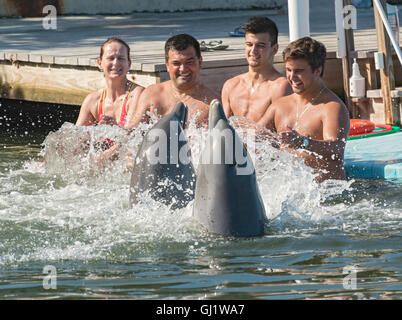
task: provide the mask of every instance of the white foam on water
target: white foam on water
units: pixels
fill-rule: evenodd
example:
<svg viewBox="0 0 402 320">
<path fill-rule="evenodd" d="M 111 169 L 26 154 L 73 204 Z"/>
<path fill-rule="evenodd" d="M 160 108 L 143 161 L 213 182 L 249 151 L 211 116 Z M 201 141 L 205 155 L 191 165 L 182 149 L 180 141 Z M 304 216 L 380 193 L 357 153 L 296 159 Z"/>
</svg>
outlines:
<svg viewBox="0 0 402 320">
<path fill-rule="evenodd" d="M 191 207 L 173 211 L 145 195 L 145 202 L 129 208 L 129 194 L 130 172 L 126 168 L 126 158 L 122 156 L 104 168 L 99 168 L 90 160 L 91 152 L 98 152 L 87 148 L 83 153 L 73 154 L 83 148 L 76 142 L 89 133 L 91 143 L 100 137 L 112 139 L 126 145 L 120 149 L 120 155 L 129 152 L 135 154 L 143 136 L 140 128 L 129 135 L 118 128 L 101 128 L 103 127 L 79 128 L 66 123 L 58 132 L 52 133 L 45 139 L 43 154 L 46 161 L 46 167 L 41 167 L 39 162 L 32 160 L 26 162 L 22 169 L 10 171 L 0 177 L 2 183 L 1 192 L 10 196 L 0 196 L 0 222 L 9 227 L 9 231 L 3 229 L 5 239 L 7 231 L 11 235 L 15 229 L 26 238 L 21 240 L 8 236 L 7 245 L 1 250 L 0 264 L 22 262 L 30 260 L 89 259 L 119 255 L 143 254 L 166 242 L 184 242 L 193 239 L 192 233 L 199 233 L 199 227 L 192 218 Z"/>
<path fill-rule="evenodd" d="M 65 123 L 57 132 L 53 132 L 48 135 L 43 143 L 44 147 L 42 153 L 43 157 L 46 162 L 46 173 L 52 173 L 69 175 L 73 177 L 84 177 L 95 176 L 101 174 L 105 171 L 112 169 L 113 174 L 119 173 L 126 168 L 127 154 L 129 153 L 136 154 L 138 146 L 143 137 L 139 129 L 129 134 L 123 129 L 117 126 L 109 126 L 105 125 L 85 127 L 77 127 L 70 123 Z M 101 147 L 105 145 L 105 141 L 110 141 L 119 146 L 117 153 L 118 159 L 114 161 L 101 161 L 100 158 L 105 149 Z"/>
<path fill-rule="evenodd" d="M 141 126 L 129 134 L 116 126 L 102 126 L 82 128 L 66 123 L 62 128 L 46 137 L 42 153 L 47 164 L 43 168 L 38 161 L 29 160 L 20 169 L 8 171 L 0 175 L 0 222 L 2 229 L 0 252 L 0 265 L 39 260 L 55 260 L 128 259 L 133 256 L 146 256 L 161 248 L 190 247 L 196 242 L 199 251 L 209 241 L 214 241 L 220 237 L 208 235 L 192 217 L 192 202 L 185 208 L 174 211 L 153 199 L 146 193 L 142 194 L 142 202 L 130 208 L 129 195 L 130 171 L 126 169 L 127 153 L 136 154 L 144 133 L 152 124 Z M 333 228 L 350 230 L 366 221 L 381 225 L 381 219 L 393 223 L 400 215 L 400 209 L 386 208 L 380 213 L 374 213 L 378 205 L 368 200 L 353 204 L 342 201 L 326 204 L 327 200 L 351 189 L 351 181 L 328 181 L 318 185 L 311 169 L 304 165 L 303 161 L 262 141 L 256 141 L 255 165 L 259 186 L 269 221 L 267 233 L 276 235 L 303 230 Z M 100 151 L 93 147 L 96 142 L 108 138 L 122 144 L 118 159 L 100 168 L 92 160 Z M 199 159 L 203 144 L 201 140 L 207 136 L 207 129 L 197 129 L 191 121 L 186 135 L 191 137 L 189 143 L 193 160 Z M 82 145 L 83 137 L 89 138 L 89 143 Z"/>
</svg>

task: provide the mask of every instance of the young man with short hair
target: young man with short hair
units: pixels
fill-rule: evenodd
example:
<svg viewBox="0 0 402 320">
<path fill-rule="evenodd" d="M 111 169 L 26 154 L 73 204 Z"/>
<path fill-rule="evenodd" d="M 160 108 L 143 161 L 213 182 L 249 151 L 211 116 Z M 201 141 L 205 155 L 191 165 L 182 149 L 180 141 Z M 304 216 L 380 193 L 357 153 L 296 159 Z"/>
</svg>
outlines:
<svg viewBox="0 0 402 320">
<path fill-rule="evenodd" d="M 267 128 L 277 133 L 281 147 L 298 156 L 305 159 L 305 163 L 313 168 L 319 173 L 318 181 L 329 179 L 345 179 L 345 175 L 343 159 L 345 146 L 350 124 L 348 110 L 339 97 L 326 87 L 322 79 L 326 57 L 326 50 L 323 44 L 309 37 L 304 37 L 289 44 L 283 52 L 283 58 L 286 65 L 286 77 L 292 88 L 294 93 L 279 99 L 272 104 L 262 122 Z"/>
<path fill-rule="evenodd" d="M 268 18 L 264 17 L 252 17 L 242 26 L 245 33 L 245 54 L 249 68 L 248 72 L 239 75 L 226 81 L 222 90 L 222 103 L 227 117 L 233 116 L 243 117 L 252 122 L 258 124 L 274 100 L 291 93 L 291 89 L 284 76 L 274 68 L 273 63 L 274 57 L 278 50 L 278 30 L 276 24 Z"/>
</svg>

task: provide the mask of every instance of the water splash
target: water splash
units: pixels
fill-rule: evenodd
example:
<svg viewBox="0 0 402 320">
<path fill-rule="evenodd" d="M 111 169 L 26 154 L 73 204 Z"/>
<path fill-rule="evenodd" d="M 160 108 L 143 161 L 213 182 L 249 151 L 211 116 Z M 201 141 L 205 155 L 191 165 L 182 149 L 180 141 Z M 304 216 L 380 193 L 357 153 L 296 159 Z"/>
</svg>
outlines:
<svg viewBox="0 0 402 320">
<path fill-rule="evenodd" d="M 36 159 L 25 161 L 20 167 L 0 173 L 0 265 L 23 263 L 27 261 L 77 259 L 82 261 L 104 259 L 128 260 L 133 257 L 149 256 L 152 252 L 177 248 L 189 251 L 196 241 L 200 251 L 211 243 L 228 240 L 221 237 L 206 234 L 192 217 L 192 203 L 180 210 L 173 210 L 153 200 L 145 193 L 141 203 L 129 209 L 129 192 L 130 172 L 126 167 L 127 160 L 126 156 L 129 152 L 135 155 L 144 134 L 153 124 L 143 124 L 129 134 L 116 126 L 77 127 L 66 122 L 59 131 L 49 134 L 44 141 L 42 154 L 47 166 L 41 167 Z M 267 236 L 289 234 L 308 233 L 331 229 L 347 232 L 358 227 L 364 231 L 401 230 L 400 205 L 384 207 L 385 200 L 379 203 L 365 198 L 356 199 L 354 181 L 328 181 L 319 185 L 315 180 L 315 174 L 301 160 L 275 148 L 265 141 L 255 141 L 255 166 L 260 189 L 269 219 L 266 230 Z M 95 145 L 106 138 L 121 144 L 118 159 L 101 168 L 91 160 L 102 151 Z M 207 133 L 207 129 L 197 129 L 194 121 L 190 121 L 187 133 L 193 161 L 196 167 Z"/>
<path fill-rule="evenodd" d="M 293 156 L 287 152 L 279 150 L 264 140 L 257 139 L 254 143 L 254 149 L 259 151 L 252 155 L 254 162 L 261 193 L 266 207 L 268 220 L 286 221 L 291 220 L 309 223 L 329 220 L 333 218 L 331 212 L 321 204 L 332 195 L 341 194 L 350 187 L 350 182 L 340 181 L 332 181 L 320 184 L 314 181 L 316 177 L 311 168 L 307 167 L 302 160 Z M 107 138 L 121 144 L 120 154 L 130 153 L 136 154 L 144 133 L 154 124 L 143 124 L 129 135 L 123 130 L 117 127 L 103 126 L 80 128 L 67 123 L 58 131 L 49 135 L 44 142 L 45 147 L 43 152 L 47 163 L 46 168 L 47 173 L 55 174 L 65 173 L 67 177 L 85 178 L 83 183 L 93 183 L 93 180 L 112 174 L 118 180 L 127 179 L 128 172 L 125 167 L 126 163 L 126 157 L 122 156 L 117 160 L 109 163 L 107 167 L 108 173 L 104 174 L 105 167 L 98 167 L 94 159 L 103 151 L 92 147 L 101 140 Z M 207 140 L 208 132 L 207 128 L 197 128 L 195 118 L 191 118 L 186 133 L 189 139 L 189 144 L 193 164 L 196 169 L 201 153 Z M 239 135 L 246 142 L 247 131 L 238 130 Z M 232 123 L 240 120 L 237 118 L 231 118 Z M 153 123 L 158 119 L 154 118 Z"/>
</svg>

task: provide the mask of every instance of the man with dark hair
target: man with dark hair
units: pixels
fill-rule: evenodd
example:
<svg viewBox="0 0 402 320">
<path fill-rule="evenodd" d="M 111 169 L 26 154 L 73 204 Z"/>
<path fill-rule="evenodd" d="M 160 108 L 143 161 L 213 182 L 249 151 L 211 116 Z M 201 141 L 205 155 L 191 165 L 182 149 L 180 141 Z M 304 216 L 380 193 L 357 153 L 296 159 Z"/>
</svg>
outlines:
<svg viewBox="0 0 402 320">
<path fill-rule="evenodd" d="M 321 68 L 321 72 L 320 77 L 322 77 L 324 72 L 324 68 L 326 59 L 326 49 L 324 45 L 320 42 L 313 39 L 309 37 L 305 37 L 295 41 L 289 44 L 287 48 L 284 50 L 282 55 L 285 62 L 290 59 L 305 59 L 308 63 L 314 72 L 317 68 Z"/>
<path fill-rule="evenodd" d="M 192 46 L 198 59 L 201 59 L 201 51 L 199 42 L 193 37 L 191 35 L 185 34 L 179 34 L 173 36 L 166 41 L 165 46 L 165 58 L 167 62 L 169 59 L 169 54 L 170 50 L 181 51 L 183 51 L 189 47 Z"/>
<path fill-rule="evenodd" d="M 264 17 L 253 17 L 243 24 L 243 29 L 245 33 L 245 53 L 248 64 L 248 72 L 239 75 L 226 81 L 222 90 L 222 103 L 227 117 L 233 116 L 244 117 L 252 123 L 258 124 L 266 113 L 272 102 L 281 97 L 291 93 L 291 89 L 284 76 L 275 69 L 273 65 L 274 57 L 278 50 L 277 37 L 278 39 L 278 30 L 276 24 L 268 18 Z"/>
<path fill-rule="evenodd" d="M 186 104 L 189 109 L 189 119 L 196 115 L 195 121 L 197 126 L 206 126 L 207 124 L 210 102 L 214 99 L 221 99 L 218 95 L 200 82 L 199 76 L 202 65 L 202 60 L 199 42 L 194 38 L 187 34 L 179 34 L 168 39 L 165 45 L 165 64 L 171 80 L 151 85 L 144 90 L 140 97 L 137 107 L 136 114 L 130 123 L 130 128 L 135 127 L 141 121 L 147 120 L 146 112 L 149 111 L 162 117 L 171 112 L 176 103 L 180 101 Z"/>
<path fill-rule="evenodd" d="M 304 159 L 306 164 L 312 167 L 319 174 L 318 181 L 329 179 L 345 179 L 343 159 L 346 140 L 349 130 L 349 113 L 343 102 L 330 90 L 324 84 L 322 78 L 326 56 L 326 50 L 323 44 L 309 37 L 305 37 L 292 42 L 283 52 L 283 56 L 286 67 L 286 77 L 292 88 L 294 93 L 279 99 L 273 103 L 261 122 L 269 129 L 277 133 L 282 148 Z"/>
<path fill-rule="evenodd" d="M 258 16 L 257 16 L 249 18 L 243 25 L 242 28 L 245 33 L 245 34 L 250 33 L 254 34 L 263 33 L 268 33 L 270 37 L 270 40 L 271 46 L 277 44 L 278 34 L 278 30 L 276 24 L 270 19 L 266 17 Z"/>
</svg>

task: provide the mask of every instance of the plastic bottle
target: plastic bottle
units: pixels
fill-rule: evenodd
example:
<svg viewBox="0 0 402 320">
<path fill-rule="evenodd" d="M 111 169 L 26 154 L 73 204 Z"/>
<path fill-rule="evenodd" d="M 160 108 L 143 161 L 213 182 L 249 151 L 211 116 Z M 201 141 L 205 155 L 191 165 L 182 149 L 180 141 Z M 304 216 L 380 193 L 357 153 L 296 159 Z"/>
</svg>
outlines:
<svg viewBox="0 0 402 320">
<path fill-rule="evenodd" d="M 365 78 L 360 75 L 359 66 L 356 61 L 356 59 L 354 59 L 354 64 L 353 62 L 352 68 L 353 70 L 352 75 L 349 80 L 350 94 L 351 97 L 360 98 L 365 96 Z"/>
</svg>

